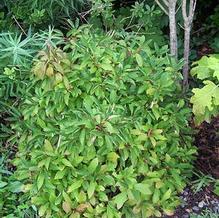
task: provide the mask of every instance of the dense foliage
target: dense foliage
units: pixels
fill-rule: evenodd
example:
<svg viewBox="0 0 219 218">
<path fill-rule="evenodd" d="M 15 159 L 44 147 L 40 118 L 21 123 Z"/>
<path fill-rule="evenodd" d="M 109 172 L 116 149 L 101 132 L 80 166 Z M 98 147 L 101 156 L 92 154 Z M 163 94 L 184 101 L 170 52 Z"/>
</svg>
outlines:
<svg viewBox="0 0 219 218">
<path fill-rule="evenodd" d="M 0 5 L 0 185 L 0 217 L 6 218 L 61 217 L 75 218 L 80 217 L 159 217 L 163 214 L 171 215 L 180 201 L 178 197 L 192 173 L 192 164 L 196 150 L 191 144 L 192 132 L 189 123 L 191 111 L 180 87 L 182 62 L 168 57 L 168 18 L 152 0 L 143 1 L 103 0 L 1 0 Z M 198 88 L 194 88 L 192 100 L 194 117 L 197 124 L 218 114 L 219 97 L 218 81 L 219 55 L 204 56 L 193 64 L 192 74 L 197 80 Z M 191 42 L 192 46 L 191 59 L 196 59 L 203 47 L 215 52 L 219 51 L 218 13 L 219 9 L 216 3 L 210 0 L 200 0 L 194 24 L 194 31 Z M 179 37 L 179 53 L 182 49 L 182 13 L 176 13 Z M 218 181 L 213 192 L 218 193 Z M 210 10 L 208 18 L 202 14 Z M 50 25 L 60 29 L 55 31 Z"/>
<path fill-rule="evenodd" d="M 120 217 L 124 215 L 128 217 L 148 217 L 152 215 L 161 216 L 161 210 L 170 215 L 179 203 L 177 193 L 185 187 L 186 176 L 190 176 L 192 155 L 195 151 L 190 144 L 189 128 L 186 119 L 190 113 L 188 109 L 184 109 L 184 100 L 179 100 L 180 88 L 177 82 L 180 78 L 179 67 L 166 56 L 166 47 L 151 49 L 144 37 L 131 36 L 123 38 L 119 36 L 107 36 L 91 33 L 90 28 L 80 27 L 69 32 L 70 40 L 63 50 L 58 48 L 41 51 L 32 69 L 31 86 L 20 108 L 24 118 L 23 122 L 17 123 L 14 127 L 19 138 L 18 154 L 14 162 L 17 168 L 16 177 L 24 184 L 23 191 L 28 192 L 31 197 L 32 204 L 38 206 L 40 216 L 51 217 Z"/>
</svg>

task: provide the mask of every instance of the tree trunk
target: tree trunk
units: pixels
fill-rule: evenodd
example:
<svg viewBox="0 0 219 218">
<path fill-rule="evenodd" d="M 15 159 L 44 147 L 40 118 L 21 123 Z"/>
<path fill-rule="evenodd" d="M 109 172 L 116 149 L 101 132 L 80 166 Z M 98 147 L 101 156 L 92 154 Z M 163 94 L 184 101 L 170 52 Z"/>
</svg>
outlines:
<svg viewBox="0 0 219 218">
<path fill-rule="evenodd" d="M 189 64 L 190 46 L 190 37 L 192 26 L 194 16 L 197 0 L 190 0 L 189 3 L 189 9 L 187 13 L 187 0 L 182 0 L 182 13 L 184 21 L 184 57 L 183 76 L 183 85 L 184 91 L 186 91 L 188 87 L 189 68 Z"/>
<path fill-rule="evenodd" d="M 178 56 L 178 46 L 177 39 L 176 22 L 176 0 L 170 0 L 169 3 L 169 21 L 170 37 L 170 47 L 171 55 L 175 57 L 177 60 Z"/>
<path fill-rule="evenodd" d="M 190 41 L 191 25 L 189 23 L 185 23 L 184 28 L 185 28 L 184 33 L 184 58 L 183 75 L 183 86 L 186 90 L 188 87 L 188 80 L 189 66 L 189 62 L 190 46 Z"/>
</svg>

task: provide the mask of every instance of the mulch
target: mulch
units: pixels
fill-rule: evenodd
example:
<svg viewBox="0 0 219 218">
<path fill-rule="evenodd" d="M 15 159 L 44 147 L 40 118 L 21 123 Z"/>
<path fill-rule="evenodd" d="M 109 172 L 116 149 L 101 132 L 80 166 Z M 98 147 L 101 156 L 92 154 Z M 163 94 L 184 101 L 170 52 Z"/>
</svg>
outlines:
<svg viewBox="0 0 219 218">
<path fill-rule="evenodd" d="M 200 171 L 207 175 L 212 175 L 214 178 L 219 179 L 219 117 L 217 117 L 213 119 L 211 123 L 203 122 L 198 128 L 198 132 L 195 137 L 195 141 L 194 143 L 196 147 L 197 145 L 198 152 L 197 159 L 195 163 L 195 167 Z"/>
</svg>

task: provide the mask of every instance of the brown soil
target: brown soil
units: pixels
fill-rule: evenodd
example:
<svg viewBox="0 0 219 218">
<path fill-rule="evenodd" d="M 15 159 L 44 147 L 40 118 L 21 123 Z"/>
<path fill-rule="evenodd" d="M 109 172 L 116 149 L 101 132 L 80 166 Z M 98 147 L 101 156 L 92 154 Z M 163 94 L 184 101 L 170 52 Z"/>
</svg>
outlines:
<svg viewBox="0 0 219 218">
<path fill-rule="evenodd" d="M 213 119 L 211 123 L 207 123 L 205 122 L 198 127 L 199 132 L 198 133 L 195 138 L 195 145 L 197 146 L 198 150 L 198 154 L 197 159 L 195 163 L 196 168 L 202 172 L 207 175 L 209 174 L 218 179 L 219 179 L 219 117 Z"/>
</svg>

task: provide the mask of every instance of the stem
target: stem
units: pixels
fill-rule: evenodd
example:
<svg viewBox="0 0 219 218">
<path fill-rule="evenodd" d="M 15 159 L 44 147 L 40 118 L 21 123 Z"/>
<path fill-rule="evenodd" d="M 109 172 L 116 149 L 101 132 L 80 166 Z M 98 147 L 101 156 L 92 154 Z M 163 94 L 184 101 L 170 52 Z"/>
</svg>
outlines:
<svg viewBox="0 0 219 218">
<path fill-rule="evenodd" d="M 197 0 L 190 0 L 189 5 L 189 11 L 187 15 L 187 0 L 182 0 L 182 13 L 184 21 L 184 57 L 183 76 L 183 86 L 184 92 L 188 87 L 189 68 L 189 60 L 190 48 L 190 44 L 191 30 L 194 16 L 196 5 Z"/>
<path fill-rule="evenodd" d="M 178 46 L 177 39 L 176 22 L 176 16 L 175 18 L 176 12 L 176 0 L 170 0 L 169 5 L 169 21 L 170 37 L 170 47 L 171 55 L 175 57 L 177 60 L 178 56 Z"/>
<path fill-rule="evenodd" d="M 155 0 L 155 1 L 158 5 L 163 11 L 167 16 L 168 14 L 168 12 L 163 6 L 160 2 L 159 0 Z M 164 2 L 167 7 L 167 5 L 168 3 L 165 1 Z"/>
<path fill-rule="evenodd" d="M 186 90 L 188 87 L 189 68 L 189 62 L 190 46 L 190 40 L 191 26 L 187 23 L 186 25 L 185 23 L 184 39 L 184 58 L 183 75 L 183 85 Z"/>
<path fill-rule="evenodd" d="M 18 26 L 26 37 L 29 36 L 27 34 L 18 21 L 14 15 L 13 18 Z"/>
</svg>

